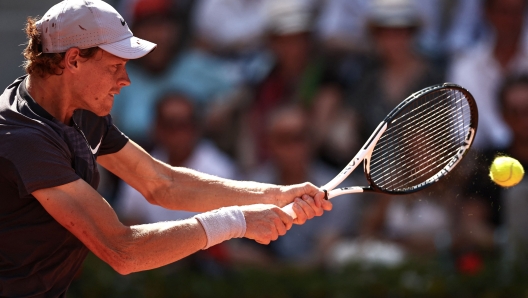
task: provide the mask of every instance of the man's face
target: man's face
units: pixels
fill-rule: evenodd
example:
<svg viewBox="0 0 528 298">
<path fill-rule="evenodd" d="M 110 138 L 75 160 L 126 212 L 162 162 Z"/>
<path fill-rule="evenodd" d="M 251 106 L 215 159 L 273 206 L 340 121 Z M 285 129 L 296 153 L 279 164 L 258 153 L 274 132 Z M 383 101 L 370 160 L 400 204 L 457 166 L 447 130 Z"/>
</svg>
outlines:
<svg viewBox="0 0 528 298">
<path fill-rule="evenodd" d="M 308 132 L 308 125 L 306 116 L 300 110 L 291 110 L 285 112 L 274 120 L 270 125 L 267 139 L 271 157 L 279 168 L 293 168 L 307 165 L 311 157 L 311 151 Z"/>
<path fill-rule="evenodd" d="M 162 103 L 162 107 L 156 120 L 155 133 L 157 142 L 174 157 L 178 159 L 184 159 L 188 158 L 194 149 L 198 136 L 198 130 L 194 117 L 193 119 L 194 108 L 187 99 L 179 95 L 171 95 Z"/>
<path fill-rule="evenodd" d="M 177 23 L 171 19 L 161 16 L 146 20 L 134 26 L 134 31 L 135 36 L 145 39 L 157 44 L 156 50 L 137 60 L 144 68 L 153 73 L 162 73 L 170 64 L 170 62 L 176 51 L 176 49 L 181 38 L 181 30 Z"/>
<path fill-rule="evenodd" d="M 276 56 L 280 67 L 287 71 L 287 73 L 295 73 L 303 70 L 307 64 L 310 44 L 310 33 L 302 32 L 300 33 L 296 33 L 281 35 L 272 35 L 270 41 L 270 46 Z"/>
<path fill-rule="evenodd" d="M 372 29 L 373 36 L 377 49 L 385 60 L 393 60 L 403 56 L 408 56 L 409 53 L 413 51 L 413 42 L 416 28 L 412 27 L 383 27 L 379 26 Z"/>
<path fill-rule="evenodd" d="M 506 122 L 511 129 L 516 139 L 523 142 L 528 142 L 528 85 L 524 84 L 520 84 L 510 88 L 504 95 L 503 111 L 503 116 Z"/>
<path fill-rule="evenodd" d="M 488 19 L 495 28 L 498 35 L 511 36 L 515 37 L 521 34 L 524 21 L 524 15 L 526 4 L 526 0 L 495 0 L 490 2 L 487 8 L 486 13 Z"/>
<path fill-rule="evenodd" d="M 74 98 L 76 106 L 91 111 L 99 116 L 104 116 L 109 114 L 112 108 L 115 95 L 120 93 L 120 89 L 131 84 L 125 66 L 127 60 L 113 55 L 101 49 L 95 56 L 89 59 L 82 60 L 79 64 L 79 70 L 75 75 L 73 82 L 76 92 Z"/>
</svg>

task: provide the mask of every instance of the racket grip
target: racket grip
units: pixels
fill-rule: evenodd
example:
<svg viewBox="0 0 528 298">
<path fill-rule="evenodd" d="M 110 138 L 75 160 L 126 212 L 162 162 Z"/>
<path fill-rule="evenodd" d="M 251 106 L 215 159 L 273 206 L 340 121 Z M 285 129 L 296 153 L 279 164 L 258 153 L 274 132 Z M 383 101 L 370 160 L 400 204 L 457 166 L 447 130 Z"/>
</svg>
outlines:
<svg viewBox="0 0 528 298">
<path fill-rule="evenodd" d="M 283 211 L 288 214 L 294 219 L 298 218 L 297 217 L 296 213 L 293 210 L 293 203 L 291 203 L 287 205 L 282 208 Z"/>
<path fill-rule="evenodd" d="M 297 214 L 293 211 L 293 204 L 294 204 L 293 202 L 287 205 L 282 208 L 283 211 L 291 216 L 294 220 L 297 218 Z M 325 200 L 329 200 L 328 191 L 325 189 L 323 189 L 323 190 L 325 194 Z"/>
</svg>

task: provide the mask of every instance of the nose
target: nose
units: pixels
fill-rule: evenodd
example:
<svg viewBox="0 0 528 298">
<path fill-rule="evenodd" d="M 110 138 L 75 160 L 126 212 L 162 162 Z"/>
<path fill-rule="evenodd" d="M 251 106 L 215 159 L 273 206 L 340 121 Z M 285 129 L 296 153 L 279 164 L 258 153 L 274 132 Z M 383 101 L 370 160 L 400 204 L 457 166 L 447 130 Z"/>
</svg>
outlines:
<svg viewBox="0 0 528 298">
<path fill-rule="evenodd" d="M 124 87 L 128 86 L 132 83 L 131 82 L 129 78 L 128 74 L 126 70 L 126 68 L 124 68 L 122 74 L 119 78 L 118 83 L 119 86 Z"/>
</svg>

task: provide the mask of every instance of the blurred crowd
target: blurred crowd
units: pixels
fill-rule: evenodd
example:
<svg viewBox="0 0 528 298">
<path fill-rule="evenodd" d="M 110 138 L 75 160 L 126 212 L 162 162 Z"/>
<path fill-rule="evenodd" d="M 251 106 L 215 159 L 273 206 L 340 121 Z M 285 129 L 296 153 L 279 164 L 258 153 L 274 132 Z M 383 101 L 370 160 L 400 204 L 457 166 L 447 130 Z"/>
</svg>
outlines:
<svg viewBox="0 0 528 298">
<path fill-rule="evenodd" d="M 390 110 L 412 93 L 430 85 L 452 82 L 467 88 L 476 98 L 480 115 L 474 147 L 459 169 L 438 184 L 410 196 L 362 195 L 342 196 L 334 200 L 334 210 L 301 226 L 294 226 L 287 234 L 266 247 L 240 239 L 229 241 L 205 251 L 201 257 L 219 264 L 249 264 L 266 267 L 282 261 L 300 266 L 338 266 L 352 260 L 393 264 L 415 255 L 430 256 L 447 253 L 461 270 L 478 270 L 481 257 L 507 254 L 511 259 L 522 255 L 528 241 L 528 178 L 516 187 L 505 189 L 495 186 L 488 177 L 489 162 L 499 153 L 516 157 L 528 170 L 528 34 L 527 1 L 519 0 L 122 0 L 116 5 L 136 36 L 158 43 L 157 49 L 143 58 L 129 62 L 127 68 L 132 84 L 116 96 L 112 114 L 118 127 L 157 158 L 174 166 L 183 166 L 222 177 L 287 185 L 307 181 L 321 186 L 333 178 L 352 157 Z M 116 209 L 122 221 L 133 224 L 181 219 L 193 216 L 188 212 L 167 210 L 148 204 L 139 193 L 105 171 L 100 191 Z M 367 184 L 360 167 L 345 183 L 351 185 Z"/>
</svg>

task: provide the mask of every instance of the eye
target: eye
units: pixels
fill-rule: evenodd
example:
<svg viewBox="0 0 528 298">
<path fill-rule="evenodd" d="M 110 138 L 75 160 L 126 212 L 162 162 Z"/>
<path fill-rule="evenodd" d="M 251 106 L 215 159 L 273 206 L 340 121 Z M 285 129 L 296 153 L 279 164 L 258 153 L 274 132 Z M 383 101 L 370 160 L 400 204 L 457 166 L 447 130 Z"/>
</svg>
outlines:
<svg viewBox="0 0 528 298">
<path fill-rule="evenodd" d="M 117 72 L 119 69 L 120 65 L 118 64 L 113 64 L 115 65 L 111 65 L 111 69 L 113 72 Z"/>
</svg>

